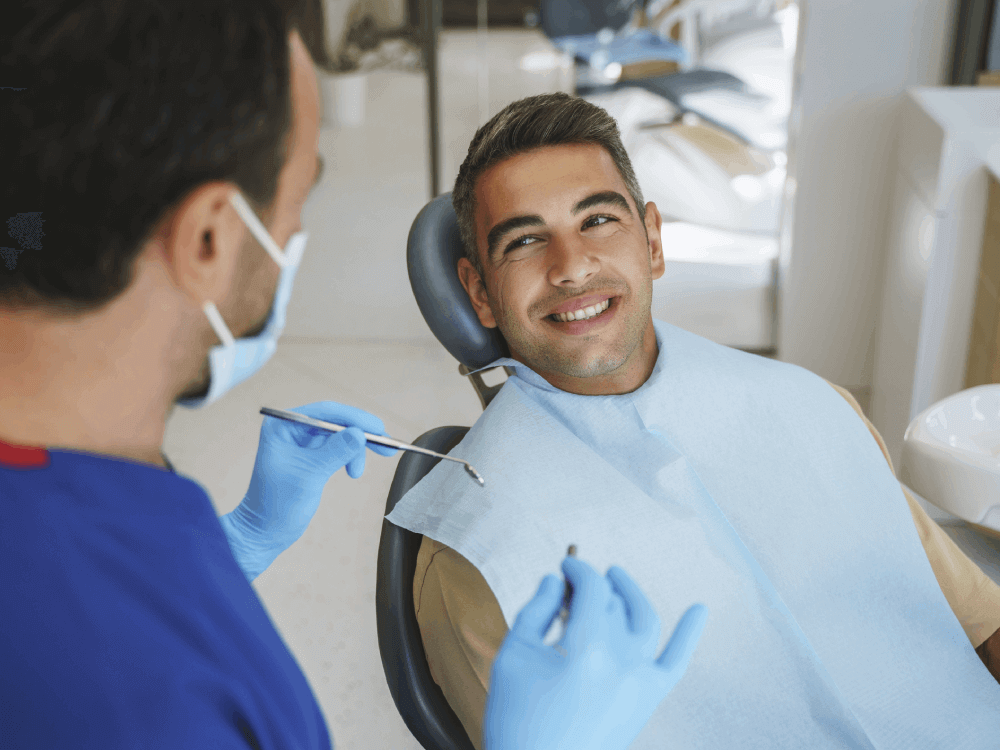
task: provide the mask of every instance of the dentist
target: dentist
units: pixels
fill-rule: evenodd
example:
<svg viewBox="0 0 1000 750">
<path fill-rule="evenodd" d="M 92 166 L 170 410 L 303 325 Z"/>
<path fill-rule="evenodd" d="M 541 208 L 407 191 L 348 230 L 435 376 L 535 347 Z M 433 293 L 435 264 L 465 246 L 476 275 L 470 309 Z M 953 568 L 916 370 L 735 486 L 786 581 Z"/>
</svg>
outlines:
<svg viewBox="0 0 1000 750">
<path fill-rule="evenodd" d="M 339 434 L 322 434 L 302 425 L 265 418 L 249 489 L 237 509 L 219 519 L 201 485 L 172 471 L 160 448 L 173 405 L 195 408 L 214 402 L 261 367 L 274 352 L 307 238 L 301 227 L 301 208 L 321 172 L 316 68 L 298 29 L 316 30 L 318 6 L 310 2 L 28 0 L 14 5 L 0 34 L 0 192 L 0 440 L 0 748 L 329 748 L 332 743 L 315 696 L 249 583 L 307 528 L 330 476 L 342 468 L 358 479 L 366 466 L 364 431 L 385 434 L 378 417 L 335 402 L 312 403 L 294 411 L 351 425 Z M 486 748 L 626 748 L 683 674 L 705 623 L 705 608 L 692 607 L 658 657 L 659 621 L 644 595 L 624 572 L 614 567 L 603 577 L 581 561 L 566 559 L 561 569 L 574 588 L 572 611 L 560 652 L 541 642 L 560 608 L 564 584 L 551 574 L 519 616 L 495 662 L 483 735 Z M 370 444 L 382 456 L 395 451 Z"/>
</svg>

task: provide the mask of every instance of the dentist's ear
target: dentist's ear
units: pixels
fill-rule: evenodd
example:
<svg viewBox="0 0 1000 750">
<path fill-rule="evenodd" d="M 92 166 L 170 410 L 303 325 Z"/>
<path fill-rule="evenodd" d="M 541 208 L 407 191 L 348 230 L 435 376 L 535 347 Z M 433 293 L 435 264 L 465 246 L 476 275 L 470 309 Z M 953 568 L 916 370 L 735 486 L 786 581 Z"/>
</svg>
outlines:
<svg viewBox="0 0 1000 750">
<path fill-rule="evenodd" d="M 488 301 L 488 293 L 483 279 L 468 258 L 463 257 L 458 260 L 457 269 L 459 278 L 482 325 L 487 328 L 497 328 L 497 322 Z"/>
<path fill-rule="evenodd" d="M 205 299 L 219 301 L 229 298 L 232 287 L 237 283 L 243 244 L 249 232 L 228 202 L 233 189 L 231 184 L 218 181 L 204 184 L 187 195 L 169 217 L 163 220 L 150 247 L 167 266 L 179 290 L 200 307 Z"/>
<path fill-rule="evenodd" d="M 651 276 L 653 280 L 661 278 L 665 271 L 665 265 L 661 237 L 662 218 L 654 202 L 647 202 L 646 207 L 645 220 L 644 222 L 650 256 Z"/>
</svg>

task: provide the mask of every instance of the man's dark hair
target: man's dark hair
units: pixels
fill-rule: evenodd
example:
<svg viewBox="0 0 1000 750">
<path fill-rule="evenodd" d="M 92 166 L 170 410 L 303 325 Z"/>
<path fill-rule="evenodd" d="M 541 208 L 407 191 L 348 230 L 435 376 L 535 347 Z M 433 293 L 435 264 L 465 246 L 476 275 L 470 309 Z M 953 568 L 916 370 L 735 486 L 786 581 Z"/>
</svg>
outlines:
<svg viewBox="0 0 1000 750">
<path fill-rule="evenodd" d="M 645 205 L 640 188 L 614 119 L 603 109 L 580 98 L 563 93 L 530 96 L 510 104 L 479 129 L 471 142 L 467 156 L 459 171 L 452 196 L 466 255 L 482 277 L 483 269 L 476 245 L 475 232 L 475 185 L 480 175 L 494 165 L 519 154 L 543 147 L 568 144 L 594 144 L 603 147 L 611 156 L 637 208 L 640 220 L 645 220 Z"/>
<path fill-rule="evenodd" d="M 5 9 L 0 51 L 0 245 L 7 245 L 0 267 L 0 307 L 42 307 L 76 313 L 100 309 L 129 287 L 136 257 L 164 215 L 196 187 L 210 181 L 230 181 L 237 186 L 260 215 L 266 216 L 276 193 L 291 124 L 289 33 L 297 28 L 318 66 L 328 69 L 321 0 L 168 0 L 18 0 Z"/>
</svg>

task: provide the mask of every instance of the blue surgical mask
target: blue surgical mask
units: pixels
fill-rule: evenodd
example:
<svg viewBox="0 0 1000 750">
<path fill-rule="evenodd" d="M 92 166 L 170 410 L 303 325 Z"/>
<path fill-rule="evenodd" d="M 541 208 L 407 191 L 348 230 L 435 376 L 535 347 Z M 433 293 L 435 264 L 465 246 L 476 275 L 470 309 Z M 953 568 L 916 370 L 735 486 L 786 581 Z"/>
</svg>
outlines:
<svg viewBox="0 0 1000 750">
<path fill-rule="evenodd" d="M 202 397 L 179 400 L 177 404 L 190 409 L 203 407 L 213 403 L 233 387 L 256 373 L 270 358 L 276 350 L 277 341 L 284 328 L 287 308 L 290 298 L 295 275 L 301 261 L 308 234 L 303 231 L 292 235 L 283 251 L 278 246 L 241 194 L 237 192 L 229 200 L 255 237 L 281 268 L 276 291 L 270 314 L 264 328 L 258 336 L 235 339 L 212 301 L 205 302 L 203 309 L 221 344 L 212 347 L 209 353 L 210 385 L 207 394 Z"/>
</svg>

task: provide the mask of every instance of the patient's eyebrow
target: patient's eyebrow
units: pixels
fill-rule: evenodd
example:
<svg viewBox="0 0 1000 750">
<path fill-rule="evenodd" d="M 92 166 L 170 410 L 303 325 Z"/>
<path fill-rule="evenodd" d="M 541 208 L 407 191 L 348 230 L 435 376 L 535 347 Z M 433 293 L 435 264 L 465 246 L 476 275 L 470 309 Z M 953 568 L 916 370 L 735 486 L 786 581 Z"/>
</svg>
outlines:
<svg viewBox="0 0 1000 750">
<path fill-rule="evenodd" d="M 487 236 L 487 255 L 492 260 L 494 259 L 497 251 L 497 246 L 502 238 L 509 233 L 515 230 L 530 226 L 545 226 L 545 221 L 540 215 L 521 215 L 509 218 L 495 225 L 489 232 Z"/>
<path fill-rule="evenodd" d="M 631 214 L 631 209 L 628 202 L 625 197 L 616 191 L 602 191 L 591 195 L 583 199 L 576 204 L 572 210 L 574 215 L 598 205 L 612 205 L 619 208 L 627 213 Z"/>
</svg>

